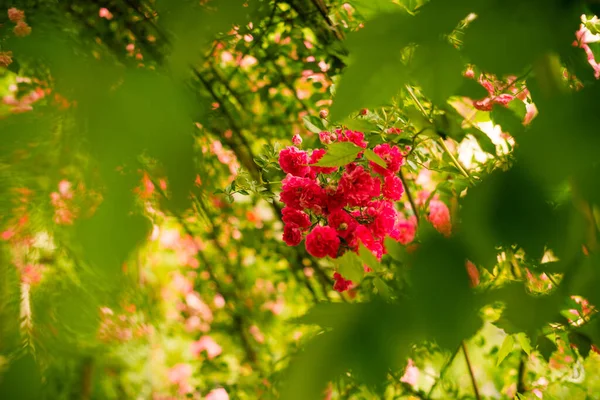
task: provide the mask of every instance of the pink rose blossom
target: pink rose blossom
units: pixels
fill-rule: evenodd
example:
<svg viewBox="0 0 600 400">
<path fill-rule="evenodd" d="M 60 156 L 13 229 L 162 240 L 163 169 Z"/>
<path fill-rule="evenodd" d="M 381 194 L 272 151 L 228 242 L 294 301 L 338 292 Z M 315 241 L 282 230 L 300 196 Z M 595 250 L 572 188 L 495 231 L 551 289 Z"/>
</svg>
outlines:
<svg viewBox="0 0 600 400">
<path fill-rule="evenodd" d="M 342 292 L 346 291 L 352 287 L 353 283 L 351 280 L 348 280 L 344 279 L 342 275 L 337 272 L 335 272 L 333 277 L 335 282 L 333 287 L 335 291 L 342 293 Z"/>
<path fill-rule="evenodd" d="M 343 210 L 337 210 L 330 213 L 328 217 L 328 225 L 336 230 L 337 235 L 345 239 L 353 232 L 357 224 L 356 220 L 347 212 Z"/>
<path fill-rule="evenodd" d="M 293 223 L 289 223 L 284 226 L 283 237 L 284 242 L 289 246 L 296 246 L 301 243 L 302 239 L 302 231 L 299 226 Z"/>
<path fill-rule="evenodd" d="M 282 150 L 279 155 L 279 163 L 284 173 L 288 173 L 300 177 L 304 177 L 310 173 L 309 161 L 308 154 L 304 151 L 300 150 L 294 146 L 289 146 Z"/>
<path fill-rule="evenodd" d="M 334 258 L 336 258 L 340 243 L 340 240 L 335 230 L 328 226 L 317 226 L 307 235 L 305 243 L 306 249 L 310 255 L 320 258 L 327 256 Z"/>
<path fill-rule="evenodd" d="M 306 229 L 306 228 L 310 227 L 311 223 L 310 218 L 307 214 L 299 210 L 288 207 L 284 207 L 282 210 L 282 219 L 285 224 L 294 224 L 298 227 L 302 229 Z"/>
<path fill-rule="evenodd" d="M 397 176 L 393 175 L 388 175 L 384 177 L 384 182 L 382 190 L 384 197 L 389 200 L 398 201 L 401 197 L 404 191 L 401 179 Z"/>
<path fill-rule="evenodd" d="M 379 196 L 380 192 L 380 181 L 374 177 L 361 166 L 356 166 L 351 164 L 346 167 L 346 171 L 341 176 L 338 187 L 338 192 L 344 195 L 348 201 L 348 204 L 352 206 L 364 206 L 374 197 Z"/>
<path fill-rule="evenodd" d="M 428 219 L 432 224 L 436 230 L 437 230 L 445 236 L 450 236 L 452 228 L 450 218 L 450 212 L 446 204 L 441 201 L 434 199 L 432 199 L 429 204 L 429 212 Z"/>
<path fill-rule="evenodd" d="M 368 147 L 364 137 L 364 133 L 358 131 L 354 131 L 348 130 L 343 131 L 340 129 L 336 129 L 337 138 L 338 138 L 340 142 L 350 142 L 360 147 L 364 148 Z"/>
<path fill-rule="evenodd" d="M 384 168 L 371 161 L 369 163 L 372 169 L 376 172 L 383 176 L 399 172 L 400 168 L 404 162 L 404 158 L 400 150 L 397 146 L 391 146 L 386 143 L 375 146 L 373 150 L 376 154 L 380 156 L 386 163 L 387 167 Z"/>
</svg>

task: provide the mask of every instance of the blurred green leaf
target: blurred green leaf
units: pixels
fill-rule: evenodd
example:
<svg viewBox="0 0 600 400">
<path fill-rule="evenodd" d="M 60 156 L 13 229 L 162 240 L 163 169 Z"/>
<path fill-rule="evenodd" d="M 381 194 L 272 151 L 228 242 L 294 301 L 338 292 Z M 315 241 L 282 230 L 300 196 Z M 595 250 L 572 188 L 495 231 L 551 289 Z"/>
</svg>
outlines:
<svg viewBox="0 0 600 400">
<path fill-rule="evenodd" d="M 3 373 L 0 382 L 0 395 L 3 399 L 36 400 L 41 399 L 43 394 L 41 380 L 41 374 L 34 358 L 31 354 L 27 354 L 10 363 L 8 370 Z"/>
<path fill-rule="evenodd" d="M 532 352 L 532 348 L 531 343 L 529 338 L 525 333 L 521 332 L 517 334 L 516 335 L 517 339 L 522 350 L 529 356 Z"/>
<path fill-rule="evenodd" d="M 436 42 L 418 47 L 415 52 L 413 63 L 411 66 L 411 74 L 422 89 L 425 95 L 434 103 L 438 105 L 443 105 L 450 96 L 454 95 L 463 82 L 462 71 L 464 68 L 464 63 L 461 59 L 459 52 L 447 43 L 441 42 Z"/>
<path fill-rule="evenodd" d="M 358 255 L 364 264 L 365 264 L 375 271 L 380 270 L 381 268 L 381 264 L 369 249 L 365 247 L 362 241 L 359 245 Z"/>
<path fill-rule="evenodd" d="M 352 281 L 355 283 L 359 283 L 363 278 L 364 274 L 364 270 L 361 261 L 355 253 L 351 251 L 347 251 L 347 252 L 337 259 L 336 258 L 336 263 L 338 266 L 338 271 L 343 277 Z"/>
<path fill-rule="evenodd" d="M 499 350 L 497 358 L 496 366 L 499 366 L 502 362 L 512 351 L 515 343 L 514 336 L 509 334 L 505 338 Z"/>
</svg>

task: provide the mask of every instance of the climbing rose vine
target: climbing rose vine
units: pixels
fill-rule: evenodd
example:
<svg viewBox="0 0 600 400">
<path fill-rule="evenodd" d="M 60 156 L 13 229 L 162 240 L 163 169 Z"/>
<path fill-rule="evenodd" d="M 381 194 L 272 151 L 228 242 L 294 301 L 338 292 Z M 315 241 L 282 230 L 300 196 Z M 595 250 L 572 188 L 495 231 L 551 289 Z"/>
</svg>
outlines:
<svg viewBox="0 0 600 400">
<path fill-rule="evenodd" d="M 307 253 L 318 258 L 328 257 L 337 258 L 349 251 L 357 253 L 361 243 L 379 260 L 387 252 L 384 241 L 387 236 L 403 244 L 411 243 L 416 233 L 416 217 L 407 218 L 396 208 L 395 203 L 401 199 L 404 189 L 399 173 L 406 154 L 397 146 L 385 143 L 369 148 L 363 132 L 338 129 L 333 132 L 320 132 L 319 137 L 322 144 L 330 146 L 328 150 L 321 148 L 303 150 L 295 146 L 285 147 L 279 154 L 279 165 L 287 176 L 283 179 L 280 200 L 286 206 L 281 210 L 284 224 L 283 239 L 288 246 L 297 246 L 304 240 Z M 443 234 L 450 234 L 449 211 L 445 204 L 435 198 L 430 203 L 430 221 Z M 329 152 L 338 153 L 331 148 L 342 143 L 352 143 L 343 160 L 320 162 Z M 352 282 L 344 278 L 339 272 L 334 272 L 335 291 L 343 292 L 351 287 Z M 294 140 L 300 146 L 300 140 Z"/>
</svg>

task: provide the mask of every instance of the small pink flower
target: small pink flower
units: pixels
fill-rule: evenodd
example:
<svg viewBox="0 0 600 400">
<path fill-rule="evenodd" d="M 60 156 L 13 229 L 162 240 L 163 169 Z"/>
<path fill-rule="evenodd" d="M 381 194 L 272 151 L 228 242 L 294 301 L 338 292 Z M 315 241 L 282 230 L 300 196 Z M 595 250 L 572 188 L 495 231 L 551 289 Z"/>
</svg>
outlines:
<svg viewBox="0 0 600 400">
<path fill-rule="evenodd" d="M 350 142 L 362 148 L 366 148 L 368 143 L 365 140 L 363 132 L 347 130 L 343 131 L 340 129 L 336 129 L 336 135 L 340 142 Z"/>
<path fill-rule="evenodd" d="M 333 286 L 334 290 L 341 293 L 345 291 L 346 291 L 352 287 L 353 283 L 351 280 L 348 280 L 344 279 L 342 275 L 337 272 L 335 272 L 333 277 L 335 281 Z"/>
<path fill-rule="evenodd" d="M 295 134 L 292 139 L 292 143 L 296 146 L 300 146 L 301 145 L 303 140 L 299 134 Z"/>
<path fill-rule="evenodd" d="M 337 139 L 337 134 L 331 132 L 325 131 L 319 133 L 319 138 L 321 142 L 322 143 L 326 145 L 330 144 L 336 141 Z"/>
</svg>

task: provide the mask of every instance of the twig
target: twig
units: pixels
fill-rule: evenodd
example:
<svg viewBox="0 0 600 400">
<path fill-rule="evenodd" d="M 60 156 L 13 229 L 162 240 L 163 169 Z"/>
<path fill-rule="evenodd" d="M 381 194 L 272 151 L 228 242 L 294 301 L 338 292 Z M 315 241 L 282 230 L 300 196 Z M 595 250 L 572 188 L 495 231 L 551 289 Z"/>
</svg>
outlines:
<svg viewBox="0 0 600 400">
<path fill-rule="evenodd" d="M 445 374 L 451 365 L 458 354 L 462 346 L 458 346 L 457 348 L 450 358 L 444 365 L 440 371 L 440 373 L 439 377 L 434 383 L 430 389 L 427 395 L 427 398 L 431 398 L 432 395 L 434 391 L 437 386 L 442 380 Z"/>
<path fill-rule="evenodd" d="M 447 153 L 450 157 L 452 161 L 462 174 L 473 183 L 474 183 L 470 175 L 469 174 L 459 161 L 455 157 L 447 146 L 444 140 L 440 137 L 439 142 L 443 148 Z"/>
<path fill-rule="evenodd" d="M 527 356 L 525 352 L 521 350 L 521 356 L 518 373 L 517 392 L 519 394 L 523 394 L 526 390 L 525 386 L 526 364 Z"/>
<path fill-rule="evenodd" d="M 481 399 L 477 385 L 471 363 L 468 354 L 466 346 L 464 339 L 461 344 L 462 349 L 464 354 L 472 384 L 475 396 L 477 400 Z"/>
<path fill-rule="evenodd" d="M 405 178 L 401 170 L 399 172 L 399 176 L 403 185 L 409 201 L 413 212 L 417 220 L 417 224 L 419 221 L 420 217 L 414 200 Z"/>
<path fill-rule="evenodd" d="M 443 139 L 440 136 L 439 142 L 443 148 L 448 154 L 455 165 L 463 175 L 473 183 L 473 181 L 469 174 L 459 161 L 455 157 L 449 149 Z M 433 123 L 430 117 L 421 102 L 419 101 L 411 87 L 408 85 L 404 85 L 409 95 L 415 103 L 423 115 L 428 121 L 429 123 Z"/>
</svg>

